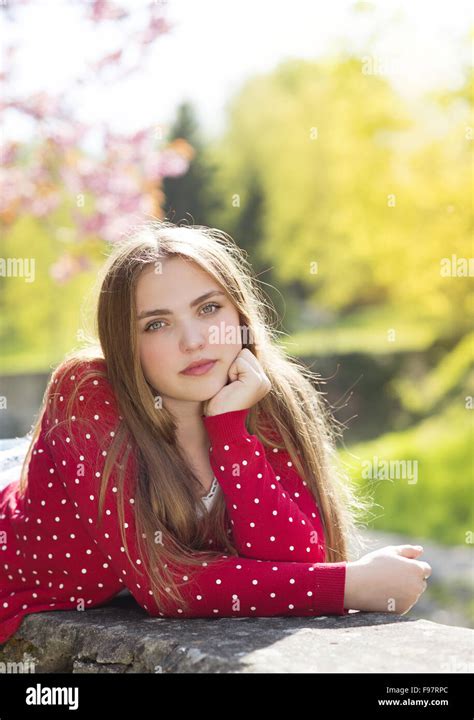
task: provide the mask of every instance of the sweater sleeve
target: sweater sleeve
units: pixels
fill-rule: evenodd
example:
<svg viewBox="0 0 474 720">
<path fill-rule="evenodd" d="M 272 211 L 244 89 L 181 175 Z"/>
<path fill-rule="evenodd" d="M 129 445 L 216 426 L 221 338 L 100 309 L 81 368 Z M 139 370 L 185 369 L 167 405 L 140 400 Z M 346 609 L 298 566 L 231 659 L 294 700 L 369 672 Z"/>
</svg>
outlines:
<svg viewBox="0 0 474 720">
<path fill-rule="evenodd" d="M 123 522 L 129 553 L 122 544 L 117 497 L 117 472 L 112 470 L 105 495 L 103 522 L 98 526 L 98 503 L 101 479 L 108 450 L 121 419 L 110 384 L 103 377 L 84 383 L 69 412 L 65 410 L 69 394 L 79 377 L 65 373 L 53 387 L 59 398 L 57 418 L 45 413 L 45 422 L 52 431 L 48 439 L 49 451 L 54 462 L 53 470 L 55 481 L 61 483 L 68 498 L 74 505 L 79 519 L 97 550 L 139 603 L 151 616 L 176 617 L 309 616 L 327 614 L 345 615 L 344 598 L 346 563 L 287 562 L 222 555 L 212 562 L 203 562 L 198 568 L 180 564 L 170 569 L 177 578 L 182 593 L 189 604 L 186 611 L 169 598 L 158 606 L 152 593 L 150 579 L 135 539 L 134 485 L 137 474 L 136 462 L 132 453 L 126 466 L 124 515 Z M 62 421 L 71 419 L 70 426 Z M 86 565 L 79 572 L 88 571 Z"/>
<path fill-rule="evenodd" d="M 248 433 L 245 422 L 248 413 L 247 409 L 210 416 L 202 416 L 211 441 L 210 456 L 211 465 L 224 493 L 233 531 L 234 542 L 240 555 L 253 558 L 303 562 L 324 560 L 324 539 L 317 504 L 292 465 L 287 453 L 276 453 L 271 463 L 266 456 L 266 450 L 257 437 Z M 278 468 L 276 473 L 272 463 Z"/>
</svg>

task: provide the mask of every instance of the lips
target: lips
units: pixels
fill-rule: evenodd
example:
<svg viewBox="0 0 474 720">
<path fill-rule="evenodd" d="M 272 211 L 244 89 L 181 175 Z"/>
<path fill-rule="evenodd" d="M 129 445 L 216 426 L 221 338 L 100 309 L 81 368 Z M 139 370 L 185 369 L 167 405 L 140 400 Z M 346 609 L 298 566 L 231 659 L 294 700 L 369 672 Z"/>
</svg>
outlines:
<svg viewBox="0 0 474 720">
<path fill-rule="evenodd" d="M 217 361 L 215 360 L 210 360 L 201 362 L 197 365 L 194 365 L 182 371 L 181 370 L 181 374 L 190 375 L 203 375 L 209 371 L 213 368 Z"/>
</svg>

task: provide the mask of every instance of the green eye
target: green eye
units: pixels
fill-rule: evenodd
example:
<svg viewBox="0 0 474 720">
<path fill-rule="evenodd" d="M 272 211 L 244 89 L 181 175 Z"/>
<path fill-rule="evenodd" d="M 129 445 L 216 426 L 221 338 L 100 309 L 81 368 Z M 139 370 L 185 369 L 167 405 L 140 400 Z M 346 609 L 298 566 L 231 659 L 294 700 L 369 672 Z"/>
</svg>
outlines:
<svg viewBox="0 0 474 720">
<path fill-rule="evenodd" d="M 153 326 L 160 322 L 164 322 L 162 321 L 154 321 L 148 325 L 147 326 L 145 329 L 145 331 L 149 331 Z"/>
<path fill-rule="evenodd" d="M 147 325 L 145 329 L 145 332 L 151 331 L 154 332 L 157 330 L 151 330 L 152 327 L 157 324 L 165 321 L 159 320 L 155 320 Z M 201 308 L 201 310 L 203 310 L 209 307 L 213 307 L 216 310 L 222 307 L 218 303 L 210 302 L 212 303 L 208 303 Z M 213 312 L 209 312 L 203 314 L 207 315 L 211 315 L 215 313 Z M 158 328 L 158 330 L 160 329 L 162 328 Z"/>
<path fill-rule="evenodd" d="M 219 304 L 215 303 L 209 303 L 202 308 L 203 310 L 207 307 L 209 307 L 220 308 L 221 306 Z M 204 313 L 207 314 L 214 314 L 212 313 Z"/>
</svg>

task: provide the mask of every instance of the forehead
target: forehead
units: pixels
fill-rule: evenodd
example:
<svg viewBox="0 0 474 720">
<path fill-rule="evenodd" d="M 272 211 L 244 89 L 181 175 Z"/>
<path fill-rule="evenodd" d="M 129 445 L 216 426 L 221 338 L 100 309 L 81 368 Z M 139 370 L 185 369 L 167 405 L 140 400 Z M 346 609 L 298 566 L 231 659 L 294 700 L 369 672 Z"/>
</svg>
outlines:
<svg viewBox="0 0 474 720">
<path fill-rule="evenodd" d="M 136 293 L 138 309 L 145 309 L 144 305 L 149 301 L 155 301 L 154 307 L 158 305 L 169 307 L 180 299 L 191 300 L 198 296 L 200 291 L 204 292 L 213 289 L 220 289 L 216 281 L 196 263 L 190 260 L 179 257 L 164 258 L 152 265 L 147 266 L 140 274 L 137 284 Z"/>
</svg>

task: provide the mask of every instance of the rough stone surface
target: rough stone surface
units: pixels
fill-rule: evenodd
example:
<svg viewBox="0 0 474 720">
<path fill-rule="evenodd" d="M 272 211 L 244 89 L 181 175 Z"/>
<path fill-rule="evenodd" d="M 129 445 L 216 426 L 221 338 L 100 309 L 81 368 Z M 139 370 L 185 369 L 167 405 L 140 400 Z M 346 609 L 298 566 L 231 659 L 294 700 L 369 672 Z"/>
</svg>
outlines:
<svg viewBox="0 0 474 720">
<path fill-rule="evenodd" d="M 310 618 L 173 619 L 151 618 L 138 606 L 133 597 L 120 594 L 108 606 L 84 611 L 52 611 L 26 616 L 14 637 L 0 647 L 0 671 L 63 673 L 314 673 L 362 672 L 411 673 L 436 672 L 459 673 L 473 672 L 474 631 L 391 614 L 351 612 L 348 616 L 329 616 Z"/>
</svg>

